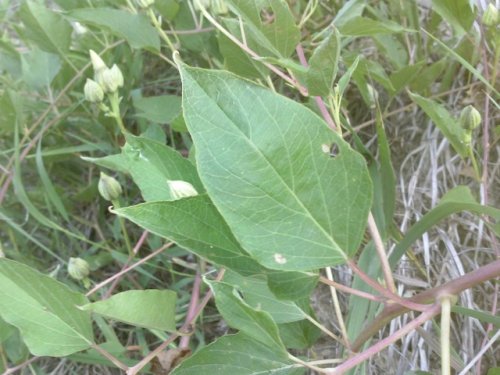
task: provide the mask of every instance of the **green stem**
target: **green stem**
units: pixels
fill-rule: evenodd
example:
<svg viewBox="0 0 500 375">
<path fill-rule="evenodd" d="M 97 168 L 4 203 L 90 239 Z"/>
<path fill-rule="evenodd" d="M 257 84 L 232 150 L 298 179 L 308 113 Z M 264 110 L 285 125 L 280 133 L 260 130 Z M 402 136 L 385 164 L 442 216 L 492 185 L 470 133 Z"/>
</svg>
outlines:
<svg viewBox="0 0 500 375">
<path fill-rule="evenodd" d="M 119 221 L 122 232 L 127 250 L 130 257 L 134 258 L 134 254 L 128 234 L 128 233 L 126 229 L 125 224 L 123 217 L 119 216 L 118 217 Z M 120 203 L 118 199 L 114 199 L 116 200 L 112 200 L 112 203 L 115 208 L 120 208 Z"/>
<path fill-rule="evenodd" d="M 481 174 L 472 148 L 472 145 L 470 145 L 469 148 L 469 156 L 471 160 L 475 175 L 476 178 L 479 183 L 481 182 Z"/>
<path fill-rule="evenodd" d="M 116 91 L 108 95 L 109 100 L 111 107 L 110 117 L 116 118 L 115 119 L 119 127 L 121 132 L 125 135 L 127 132 L 121 117 L 119 103 L 120 105 L 120 99 L 118 96 L 118 91 Z"/>
<path fill-rule="evenodd" d="M 147 12 L 150 19 L 153 25 L 157 30 L 160 36 L 165 42 L 173 53 L 176 49 L 175 47 L 166 33 L 165 33 L 160 24 L 152 9 L 148 8 Z"/>
</svg>

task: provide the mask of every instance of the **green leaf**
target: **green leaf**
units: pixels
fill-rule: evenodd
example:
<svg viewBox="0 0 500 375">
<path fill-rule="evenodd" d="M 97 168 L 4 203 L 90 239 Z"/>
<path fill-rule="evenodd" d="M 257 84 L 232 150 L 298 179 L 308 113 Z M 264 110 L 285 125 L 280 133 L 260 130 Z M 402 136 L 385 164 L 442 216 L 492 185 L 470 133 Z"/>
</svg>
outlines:
<svg viewBox="0 0 500 375">
<path fill-rule="evenodd" d="M 309 321 L 307 320 L 302 320 L 300 321 L 282 324 L 279 325 L 279 329 L 282 340 L 287 348 L 298 349 L 308 349 L 318 340 L 322 333 L 321 330 Z"/>
<path fill-rule="evenodd" d="M 116 154 L 98 158 L 81 156 L 81 159 L 95 164 L 104 168 L 107 168 L 113 171 L 125 173 L 128 173 L 129 169 L 128 162 L 128 157 L 122 153 L 120 154 Z"/>
<path fill-rule="evenodd" d="M 201 349 L 184 361 L 172 373 L 172 375 L 193 375 L 206 374 L 229 375 L 261 375 L 265 374 L 282 375 L 299 375 L 304 374 L 304 369 L 299 367 L 289 358 L 288 354 L 280 350 L 266 346 L 242 333 L 234 335 L 228 335 L 223 337 Z"/>
<path fill-rule="evenodd" d="M 475 318 L 481 321 L 486 323 L 490 323 L 500 329 L 500 317 L 487 312 L 474 310 L 470 309 L 460 306 L 452 306 L 452 312 L 457 313 Z"/>
<path fill-rule="evenodd" d="M 111 296 L 110 298 L 81 306 L 82 310 L 89 311 L 116 320 L 129 324 L 141 327 L 168 331 L 172 332 L 176 330 L 175 317 L 176 293 L 169 290 L 130 290 Z"/>
<path fill-rule="evenodd" d="M 343 4 L 341 9 L 337 13 L 334 18 L 333 23 L 338 29 L 354 18 L 361 16 L 366 5 L 366 0 L 348 0 Z"/>
<path fill-rule="evenodd" d="M 351 36 L 370 36 L 376 34 L 386 34 L 406 32 L 412 32 L 412 30 L 405 29 L 405 28 L 397 23 L 388 20 L 380 21 L 365 17 L 360 16 L 351 19 L 343 25 L 339 26 L 339 30 L 342 35 Z"/>
<path fill-rule="evenodd" d="M 433 226 L 446 217 L 454 213 L 464 211 L 468 211 L 477 214 L 490 216 L 496 221 L 497 225 L 500 223 L 500 210 L 493 207 L 480 205 L 474 198 L 469 188 L 465 186 L 458 186 L 445 194 L 439 204 L 426 214 L 415 224 L 409 229 L 403 239 L 397 244 L 392 253 L 389 260 L 393 268 L 412 243 Z"/>
<path fill-rule="evenodd" d="M 445 107 L 430 99 L 425 98 L 417 94 L 411 93 L 410 94 L 411 99 L 418 104 L 422 109 L 432 120 L 451 144 L 457 153 L 463 158 L 467 157 L 468 153 L 468 149 L 465 142 L 466 132 L 450 114 Z"/>
<path fill-rule="evenodd" d="M 277 300 L 276 297 L 269 288 L 267 284 L 266 279 L 263 275 L 257 275 L 249 277 L 245 277 L 233 272 L 226 272 L 223 281 L 228 284 L 233 286 L 239 290 L 242 294 L 246 303 L 256 309 L 264 311 L 270 314 L 274 321 L 279 324 L 297 321 L 301 320 L 305 318 L 305 314 L 293 301 Z"/>
<path fill-rule="evenodd" d="M 206 194 L 174 201 L 151 202 L 129 207 L 118 209 L 115 212 L 153 233 L 173 241 L 179 245 L 210 261 L 246 275 L 260 272 L 261 268 L 241 247 L 235 239 L 226 223 Z"/>
<path fill-rule="evenodd" d="M 307 74 L 307 86 L 310 95 L 327 95 L 332 88 L 337 72 L 340 55 L 341 43 L 340 36 L 336 28 L 332 28 L 329 32 L 327 36 L 314 51 L 314 52 L 309 62 L 310 64 Z"/>
<path fill-rule="evenodd" d="M 63 17 L 47 8 L 32 1 L 27 1 L 21 7 L 19 15 L 25 27 L 23 31 L 23 35 L 34 42 L 37 46 L 43 50 L 61 55 L 65 55 L 68 51 L 70 46 L 72 29 L 69 23 Z"/>
<path fill-rule="evenodd" d="M 128 133 L 126 136 L 127 143 L 122 149 L 122 153 L 126 157 L 127 163 L 127 170 L 131 175 L 134 181 L 139 187 L 145 201 L 173 200 L 166 180 L 180 180 L 188 182 L 192 184 L 198 193 L 204 193 L 204 188 L 198 177 L 196 169 L 192 163 L 187 159 L 183 157 L 175 150 L 163 144 L 147 138 L 134 136 Z"/>
<path fill-rule="evenodd" d="M 437 13 L 452 26 L 456 34 L 460 36 L 469 31 L 475 18 L 475 14 L 474 10 L 471 6 L 471 2 L 468 0 L 432 0 L 432 8 Z"/>
<path fill-rule="evenodd" d="M 205 280 L 210 286 L 214 295 L 217 308 L 227 324 L 232 328 L 240 330 L 248 336 L 274 350 L 286 353 L 286 350 L 280 338 L 278 328 L 271 316 L 267 312 L 255 309 L 246 303 L 240 295 L 236 288 L 229 284 L 221 282 L 213 282 Z"/>
<path fill-rule="evenodd" d="M 0 262 L 0 314 L 5 321 L 19 329 L 27 346 L 32 354 L 40 356 L 65 356 L 89 348 L 92 343 L 93 335 L 90 314 L 79 310 L 77 306 L 89 302 L 82 294 L 72 291 L 65 285 L 29 267 L 3 257 Z"/>
<path fill-rule="evenodd" d="M 296 300 L 309 297 L 316 286 L 319 278 L 319 274 L 313 273 L 296 272 L 268 271 L 268 284 L 269 288 L 274 295 L 280 299 Z"/>
<path fill-rule="evenodd" d="M 170 123 L 181 113 L 181 98 L 174 95 L 164 95 L 160 96 L 134 98 L 133 103 L 134 107 L 137 111 L 136 116 L 147 119 L 147 120 L 161 124 Z"/>
<path fill-rule="evenodd" d="M 23 79 L 29 87 L 35 90 L 47 89 L 56 75 L 60 71 L 61 63 L 58 55 L 56 55 L 42 51 L 38 49 L 34 49 L 26 53 L 21 55 L 21 62 Z"/>
<path fill-rule="evenodd" d="M 332 132 L 320 118 L 304 106 L 247 81 L 242 80 L 229 73 L 192 68 L 181 64 L 180 69 L 183 85 L 183 106 L 185 119 L 196 148 L 196 162 L 200 177 L 214 203 L 245 250 L 268 268 L 286 270 L 310 270 L 329 265 L 339 264 L 355 253 L 362 239 L 371 202 L 371 184 L 363 157 L 352 149 L 337 133 Z M 334 144 L 338 147 L 339 154 L 333 158 L 324 150 Z"/>
<path fill-rule="evenodd" d="M 159 52 L 160 48 L 160 42 L 158 34 L 145 15 L 141 14 L 133 14 L 124 10 L 105 8 L 87 8 L 75 10 L 68 13 L 70 17 L 83 23 L 105 28 L 119 37 L 123 38 L 129 43 L 131 47 L 139 49 L 144 48 Z"/>
<path fill-rule="evenodd" d="M 300 32 L 296 24 L 293 16 L 285 0 L 258 0 L 254 1 L 242 0 L 227 0 L 228 4 L 234 12 L 240 15 L 251 32 L 247 37 L 252 38 L 259 44 L 277 57 L 289 57 L 293 52 L 300 39 Z"/>
</svg>

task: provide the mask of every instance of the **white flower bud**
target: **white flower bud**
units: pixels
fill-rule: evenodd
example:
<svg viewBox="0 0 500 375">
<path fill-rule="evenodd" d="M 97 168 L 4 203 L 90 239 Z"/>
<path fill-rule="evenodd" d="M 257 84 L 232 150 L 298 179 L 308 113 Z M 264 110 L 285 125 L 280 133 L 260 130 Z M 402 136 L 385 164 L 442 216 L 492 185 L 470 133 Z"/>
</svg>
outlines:
<svg viewBox="0 0 500 375">
<path fill-rule="evenodd" d="M 106 69 L 107 67 L 103 60 L 102 59 L 97 53 L 92 50 L 89 50 L 91 61 L 94 71 L 95 72 L 97 72 Z"/>
<path fill-rule="evenodd" d="M 185 181 L 179 180 L 168 180 L 167 182 L 173 199 L 176 200 L 184 198 L 198 195 L 198 193 L 192 184 Z"/>
<path fill-rule="evenodd" d="M 98 82 L 102 85 L 104 92 L 111 93 L 115 92 L 118 88 L 124 86 L 124 79 L 121 71 L 115 63 L 112 68 L 104 70 L 101 77 L 101 82 Z"/>
<path fill-rule="evenodd" d="M 98 190 L 100 194 L 104 199 L 108 201 L 112 201 L 119 198 L 122 193 L 122 189 L 118 181 L 114 178 L 105 174 L 106 173 L 100 172 L 100 178 L 98 184 Z"/>
<path fill-rule="evenodd" d="M 79 281 L 85 279 L 89 274 L 90 270 L 89 268 L 89 264 L 84 260 L 80 258 L 74 258 L 72 256 L 69 260 L 67 270 L 68 270 L 68 274 L 74 279 Z"/>
<path fill-rule="evenodd" d="M 102 101 L 104 97 L 104 93 L 101 87 L 98 83 L 91 79 L 87 79 L 87 80 L 84 86 L 84 95 L 86 100 L 93 103 L 97 103 Z"/>
<path fill-rule="evenodd" d="M 136 4 L 141 8 L 147 8 L 154 4 L 155 0 L 136 0 Z"/>
</svg>

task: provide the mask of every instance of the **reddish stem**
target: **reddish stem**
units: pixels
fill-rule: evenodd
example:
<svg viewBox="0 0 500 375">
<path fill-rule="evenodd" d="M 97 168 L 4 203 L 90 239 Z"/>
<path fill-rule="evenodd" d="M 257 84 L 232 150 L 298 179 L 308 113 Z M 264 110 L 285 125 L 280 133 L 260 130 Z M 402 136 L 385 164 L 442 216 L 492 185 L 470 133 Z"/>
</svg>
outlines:
<svg viewBox="0 0 500 375">
<path fill-rule="evenodd" d="M 196 275 L 194 281 L 191 297 L 186 318 L 186 322 L 190 322 L 195 316 L 196 309 L 198 304 L 200 290 L 201 282 L 201 276 L 199 270 L 197 270 Z M 179 346 L 181 348 L 188 348 L 191 336 L 187 335 L 182 337 L 181 338 Z"/>
</svg>

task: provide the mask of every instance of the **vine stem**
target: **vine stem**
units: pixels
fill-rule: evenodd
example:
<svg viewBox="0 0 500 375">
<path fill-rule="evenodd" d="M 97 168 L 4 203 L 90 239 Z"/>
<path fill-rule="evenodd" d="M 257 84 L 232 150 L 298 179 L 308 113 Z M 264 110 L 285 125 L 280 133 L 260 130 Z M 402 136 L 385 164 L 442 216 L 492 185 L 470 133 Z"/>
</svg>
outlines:
<svg viewBox="0 0 500 375">
<path fill-rule="evenodd" d="M 324 373 L 331 375 L 343 374 L 348 370 L 353 368 L 402 338 L 409 333 L 430 319 L 439 314 L 441 307 L 437 302 L 436 304 L 430 306 L 416 318 L 389 336 L 379 341 L 366 350 L 348 359 L 341 365 L 327 371 Z"/>
<path fill-rule="evenodd" d="M 190 321 L 194 318 L 199 298 L 201 283 L 201 277 L 200 272 L 201 271 L 197 270 L 195 277 L 191 295 L 191 297 L 186 317 L 186 322 Z M 186 335 L 181 338 L 179 345 L 181 349 L 189 347 L 190 335 Z"/>
</svg>

